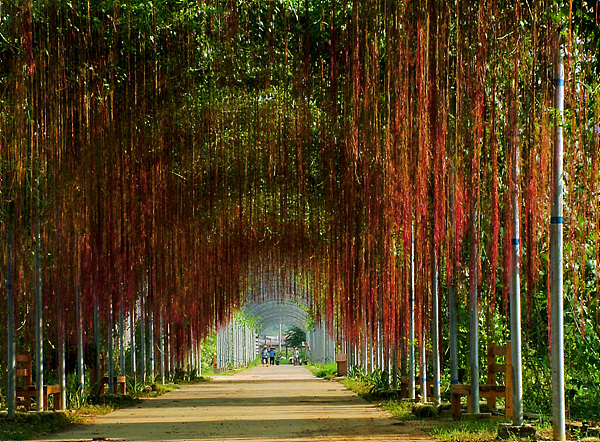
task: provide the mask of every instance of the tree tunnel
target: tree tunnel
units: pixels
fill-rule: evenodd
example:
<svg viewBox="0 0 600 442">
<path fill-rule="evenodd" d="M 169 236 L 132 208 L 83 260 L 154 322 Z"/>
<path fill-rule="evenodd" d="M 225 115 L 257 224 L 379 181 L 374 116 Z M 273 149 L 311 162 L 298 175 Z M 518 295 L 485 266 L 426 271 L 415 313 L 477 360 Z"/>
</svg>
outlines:
<svg viewBox="0 0 600 442">
<path fill-rule="evenodd" d="M 251 327 L 256 336 L 254 357 L 258 356 L 263 343 L 258 337 L 264 336 L 264 331 L 273 327 L 279 328 L 279 339 L 281 343 L 282 335 L 281 330 L 293 326 L 297 327 L 307 333 L 306 347 L 307 357 L 315 362 L 324 363 L 333 361 L 335 348 L 332 337 L 333 332 L 324 320 L 316 318 L 316 314 L 310 313 L 316 309 L 307 304 L 307 297 L 294 295 L 295 289 L 281 290 L 289 295 L 283 297 L 271 288 L 275 285 L 282 289 L 280 278 L 274 278 L 278 281 L 267 283 L 263 281 L 260 285 L 264 291 L 259 295 L 255 293 L 249 297 L 254 300 L 244 303 L 239 312 L 241 318 L 245 318 L 245 323 L 252 323 Z M 247 362 L 235 355 L 241 353 L 232 346 L 247 345 L 245 341 L 221 339 L 218 351 L 219 368 L 229 365 L 234 367 Z M 242 322 L 234 315 L 233 319 L 217 329 L 217 333 L 235 334 L 242 326 Z"/>
<path fill-rule="evenodd" d="M 482 323 L 486 346 L 511 340 L 510 310 L 523 300 L 523 342 L 537 342 L 542 350 L 524 346 L 530 361 L 546 361 L 551 336 L 561 325 L 563 266 L 570 348 L 578 348 L 575 336 L 597 336 L 600 238 L 598 53 L 597 10 L 581 1 L 551 13 L 546 2 L 486 2 L 436 0 L 431 2 L 313 1 L 228 2 L 218 1 L 131 2 L 4 2 L 0 14 L 0 172 L 1 258 L 5 265 L 2 342 L 8 370 L 1 378 L 7 387 L 9 413 L 15 413 L 16 356 L 32 351 L 37 385 L 50 370 L 64 391 L 67 375 L 76 372 L 79 385 L 86 385 L 85 367 L 100 368 L 100 354 L 106 355 L 110 380 L 116 372 L 139 378 L 162 376 L 198 361 L 199 342 L 219 330 L 219 349 L 236 340 L 234 363 L 253 357 L 252 325 L 237 314 L 246 308 L 265 325 L 284 320 L 300 325 L 306 316 L 287 302 L 306 306 L 313 320 L 353 364 L 424 379 L 451 367 L 452 379 L 442 380 L 448 391 L 458 368 L 469 368 L 470 383 L 476 387 L 484 357 L 475 345 L 467 352 L 466 340 L 479 346 Z M 271 284 L 274 295 L 257 299 L 255 284 Z M 563 255 L 548 251 L 563 236 L 570 242 Z M 558 54 L 569 53 L 565 78 Z M 554 386 L 555 402 L 564 397 L 560 382 Z M 563 125 L 563 104 L 570 121 Z"/>
</svg>

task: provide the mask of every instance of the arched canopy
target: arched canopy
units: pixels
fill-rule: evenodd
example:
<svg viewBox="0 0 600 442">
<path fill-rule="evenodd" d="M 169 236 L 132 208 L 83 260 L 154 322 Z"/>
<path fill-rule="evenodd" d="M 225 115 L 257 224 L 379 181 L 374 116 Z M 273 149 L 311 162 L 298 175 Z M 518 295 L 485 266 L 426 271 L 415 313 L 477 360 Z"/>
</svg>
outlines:
<svg viewBox="0 0 600 442">
<path fill-rule="evenodd" d="M 310 315 L 306 308 L 289 300 L 265 300 L 261 302 L 254 302 L 245 304 L 242 310 L 246 315 L 256 318 L 258 321 L 258 330 L 265 329 L 274 325 L 283 324 L 292 325 L 306 331 L 308 326 Z"/>
</svg>

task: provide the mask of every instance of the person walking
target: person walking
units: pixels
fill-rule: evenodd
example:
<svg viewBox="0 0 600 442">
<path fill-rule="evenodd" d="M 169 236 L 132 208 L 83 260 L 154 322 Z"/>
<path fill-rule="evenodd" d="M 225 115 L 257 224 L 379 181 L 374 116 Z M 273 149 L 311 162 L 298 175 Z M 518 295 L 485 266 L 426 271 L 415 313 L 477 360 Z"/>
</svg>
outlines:
<svg viewBox="0 0 600 442">
<path fill-rule="evenodd" d="M 263 368 L 265 366 L 269 366 L 269 351 L 266 345 L 262 348 L 261 356 Z"/>
<path fill-rule="evenodd" d="M 299 347 L 294 347 L 294 364 L 295 366 L 299 365 L 300 359 L 300 354 L 298 348 Z"/>
</svg>

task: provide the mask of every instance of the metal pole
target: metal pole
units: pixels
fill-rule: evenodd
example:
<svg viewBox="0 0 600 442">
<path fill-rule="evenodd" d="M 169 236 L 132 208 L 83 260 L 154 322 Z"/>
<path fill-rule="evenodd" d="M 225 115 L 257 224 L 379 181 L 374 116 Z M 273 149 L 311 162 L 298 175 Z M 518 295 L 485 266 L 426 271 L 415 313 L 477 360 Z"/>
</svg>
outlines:
<svg viewBox="0 0 600 442">
<path fill-rule="evenodd" d="M 114 350 L 113 327 L 113 313 L 112 296 L 110 296 L 108 301 L 107 312 L 107 321 L 106 328 L 108 333 L 107 336 L 107 350 L 108 374 L 108 390 L 111 395 L 115 392 L 114 375 Z"/>
<path fill-rule="evenodd" d="M 59 314 L 59 319 L 61 319 L 61 323 L 59 325 L 59 380 L 61 400 L 61 410 L 65 410 L 67 407 L 66 399 L 67 401 L 66 374 L 66 357 L 65 344 L 65 330 L 64 319 L 60 317 L 63 316 L 60 312 Z"/>
<path fill-rule="evenodd" d="M 161 310 L 159 321 L 160 335 L 160 352 L 161 356 L 160 361 L 160 366 L 161 380 L 162 384 L 165 384 L 165 345 L 164 326 L 164 322 L 162 310 Z"/>
<path fill-rule="evenodd" d="M 551 362 L 552 386 L 553 430 L 553 439 L 561 441 L 565 441 L 565 406 L 564 383 L 564 334 L 563 289 L 563 137 L 562 130 L 564 106 L 564 70 L 562 54 L 558 41 L 555 63 L 555 76 L 554 80 L 555 88 L 555 136 L 553 162 L 550 240 L 551 288 Z"/>
<path fill-rule="evenodd" d="M 415 323 L 415 313 L 414 309 L 415 299 L 415 281 L 414 242 L 414 221 L 411 226 L 411 244 L 410 267 L 410 311 L 409 334 L 409 398 L 415 400 L 415 329 L 414 331 Z"/>
<path fill-rule="evenodd" d="M 13 202 L 9 202 L 8 217 L 6 232 L 6 271 L 7 309 L 7 324 L 8 328 L 7 333 L 8 359 L 8 384 L 7 395 L 8 417 L 14 417 L 16 409 L 16 353 L 15 330 L 15 312 L 14 297 L 12 289 L 11 259 L 11 245 Z"/>
<path fill-rule="evenodd" d="M 35 349 L 36 357 L 36 411 L 42 411 L 44 407 L 44 402 L 43 387 L 44 383 L 43 374 L 43 305 L 41 260 L 40 256 L 41 242 L 41 230 L 39 217 L 38 213 L 36 223 L 37 230 L 36 235 L 36 241 L 34 249 L 35 286 L 35 333 L 36 345 Z"/>
<path fill-rule="evenodd" d="M 473 414 L 479 414 L 479 346 L 478 339 L 479 335 L 478 310 L 478 264 L 477 231 L 478 227 L 477 218 L 477 206 L 474 202 L 473 209 L 473 259 L 476 263 L 473 267 L 473 279 L 470 296 L 470 357 L 471 379 L 471 408 Z"/>
<path fill-rule="evenodd" d="M 149 331 L 150 337 L 149 335 L 150 361 L 150 382 L 154 382 L 155 372 L 155 359 L 154 330 L 154 320 L 153 311 L 151 311 L 149 317 Z"/>
<path fill-rule="evenodd" d="M 459 384 L 458 373 L 458 343 L 457 332 L 458 328 L 457 321 L 456 296 L 456 289 L 453 281 L 451 281 L 448 290 L 448 301 L 449 331 L 449 348 L 450 370 L 451 385 L 455 385 Z"/>
<path fill-rule="evenodd" d="M 80 282 L 80 269 L 78 264 L 78 269 L 76 287 L 76 314 L 77 352 L 77 372 L 79 388 L 83 389 L 85 385 L 84 356 L 83 333 L 83 322 L 81 301 Z"/>
<path fill-rule="evenodd" d="M 130 340 L 131 362 L 131 374 L 133 378 L 135 384 L 137 372 L 136 361 L 136 354 L 135 331 L 135 302 L 132 310 L 130 313 L 130 325 L 131 323 L 130 332 Z"/>
<path fill-rule="evenodd" d="M 449 350 L 450 372 L 450 380 L 451 386 L 459 384 L 458 373 L 458 331 L 457 316 L 456 293 L 456 288 L 454 280 L 455 276 L 453 275 L 448 277 L 448 306 L 449 328 Z M 451 221 L 451 230 L 455 232 L 455 192 L 453 191 L 450 196 L 450 207 L 452 208 Z"/>
<path fill-rule="evenodd" d="M 422 330 L 422 339 L 420 352 L 421 366 L 421 370 L 420 374 L 421 380 L 421 402 L 425 404 L 428 400 L 427 381 L 427 375 L 426 344 L 426 336 L 424 328 Z"/>
<path fill-rule="evenodd" d="M 431 331 L 432 337 L 433 367 L 433 387 L 434 405 L 439 405 L 441 400 L 440 383 L 441 374 L 440 373 L 441 367 L 440 356 L 439 333 L 439 305 L 437 255 L 434 251 L 433 262 L 432 289 L 432 327 Z"/>
<path fill-rule="evenodd" d="M 125 376 L 125 359 L 124 336 L 124 306 L 123 293 L 121 290 L 121 298 L 119 308 L 119 364 L 120 376 Z"/>
<path fill-rule="evenodd" d="M 167 368 L 166 370 L 167 380 L 170 380 L 170 374 L 172 370 L 171 357 L 171 346 L 170 329 L 170 325 L 168 322 L 167 324 Z"/>
<path fill-rule="evenodd" d="M 146 375 L 147 361 L 146 344 L 147 346 L 145 329 L 146 325 L 145 317 L 146 309 L 145 301 L 144 297 L 144 293 L 142 293 L 140 300 L 140 342 L 141 354 L 140 358 L 141 372 L 141 379 L 144 386 L 146 385 Z M 143 287 L 143 291 L 146 289 Z"/>
<path fill-rule="evenodd" d="M 93 392 L 98 395 L 100 394 L 101 370 L 100 340 L 99 322 L 99 311 L 97 291 L 97 287 L 96 281 L 94 281 L 93 294 L 94 306 L 93 327 L 94 331 L 95 353 L 95 362 L 94 373 L 95 383 L 92 387 Z M 98 270 L 96 267 L 96 273 Z"/>
<path fill-rule="evenodd" d="M 514 150 L 513 165 L 513 187 L 512 191 L 513 213 L 512 255 L 510 289 L 511 352 L 512 376 L 512 387 L 513 425 L 520 427 L 523 423 L 522 363 L 521 358 L 521 317 L 520 294 L 520 232 L 519 167 L 520 150 L 517 129 L 517 119 L 516 112 L 513 105 L 511 112 L 513 145 Z"/>
<path fill-rule="evenodd" d="M 396 341 L 393 342 L 392 349 L 392 387 L 395 391 L 398 387 L 398 366 L 397 362 L 398 354 L 398 345 Z"/>
</svg>

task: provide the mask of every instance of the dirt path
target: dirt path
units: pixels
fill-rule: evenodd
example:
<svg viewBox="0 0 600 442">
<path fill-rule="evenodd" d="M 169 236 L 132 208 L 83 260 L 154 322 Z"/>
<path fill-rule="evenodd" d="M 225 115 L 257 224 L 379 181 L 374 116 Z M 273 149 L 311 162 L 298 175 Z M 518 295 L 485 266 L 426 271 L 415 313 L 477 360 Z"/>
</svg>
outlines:
<svg viewBox="0 0 600 442">
<path fill-rule="evenodd" d="M 215 381 L 200 385 L 184 386 L 180 389 L 147 401 L 135 408 L 123 409 L 98 418 L 91 422 L 53 436 L 49 440 L 76 441 L 93 440 L 154 441 L 300 441 L 304 442 L 329 441 L 430 441 L 426 435 L 394 419 L 348 390 L 338 382 L 315 379 L 306 368 L 283 365 L 272 367 L 256 367 L 248 371 L 231 376 L 216 377 Z"/>
</svg>

